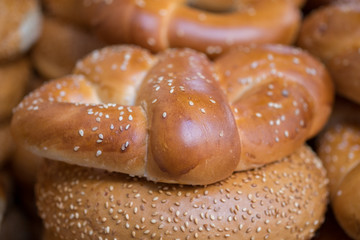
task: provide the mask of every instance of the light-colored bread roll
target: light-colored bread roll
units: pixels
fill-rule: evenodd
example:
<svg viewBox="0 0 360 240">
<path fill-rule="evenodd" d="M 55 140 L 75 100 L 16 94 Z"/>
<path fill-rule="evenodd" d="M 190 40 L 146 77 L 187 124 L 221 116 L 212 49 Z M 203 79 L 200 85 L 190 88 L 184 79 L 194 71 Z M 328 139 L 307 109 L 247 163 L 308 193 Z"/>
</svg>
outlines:
<svg viewBox="0 0 360 240">
<path fill-rule="evenodd" d="M 354 239 L 360 239 L 360 184 L 360 106 L 345 100 L 338 99 L 335 105 L 334 113 L 325 131 L 318 139 L 318 152 L 319 156 L 323 161 L 324 165 L 327 170 L 330 181 L 330 189 L 331 203 L 335 216 L 339 223 L 348 235 Z"/>
<path fill-rule="evenodd" d="M 0 62 L 6 61 L 20 55 L 29 49 L 39 36 L 41 29 L 42 18 L 39 3 L 37 0 L 1 0 L 0 3 Z"/>
<path fill-rule="evenodd" d="M 167 184 L 157 184 L 138 178 L 131 178 L 126 175 L 70 165 L 56 161 L 49 160 L 40 172 L 36 190 L 39 213 L 44 222 L 47 233 L 44 240 L 105 239 L 232 239 L 310 239 L 323 222 L 327 203 L 328 191 L 326 173 L 319 159 L 308 147 L 302 147 L 293 154 L 277 162 L 256 170 L 235 173 L 226 180 L 204 187 L 197 187 Z"/>
</svg>

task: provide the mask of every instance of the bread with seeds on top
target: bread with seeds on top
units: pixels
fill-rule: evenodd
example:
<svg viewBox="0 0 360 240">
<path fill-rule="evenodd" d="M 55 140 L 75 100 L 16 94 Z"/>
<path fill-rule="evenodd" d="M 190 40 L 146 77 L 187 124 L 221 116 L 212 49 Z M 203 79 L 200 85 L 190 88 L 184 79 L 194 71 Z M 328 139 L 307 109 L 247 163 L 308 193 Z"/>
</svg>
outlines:
<svg viewBox="0 0 360 240">
<path fill-rule="evenodd" d="M 190 184 L 210 184 L 230 176 L 232 172 L 261 166 L 289 155 L 320 130 L 326 121 L 331 110 L 333 98 L 333 87 L 325 68 L 309 55 L 298 49 L 279 45 L 238 47 L 212 62 L 204 54 L 188 49 L 170 49 L 155 56 L 136 46 L 113 46 L 96 51 L 78 62 L 73 74 L 47 83 L 27 96 L 15 110 L 12 122 L 12 132 L 18 143 L 40 156 L 69 163 L 139 176 L 144 176 L 151 181 Z"/>
<path fill-rule="evenodd" d="M 328 193 L 326 173 L 319 159 L 308 147 L 302 146 L 291 155 L 279 161 L 256 170 L 235 173 L 227 179 L 208 186 L 188 186 L 172 184 L 159 184 L 117 173 L 112 173 L 102 170 L 80 167 L 49 160 L 40 172 L 36 191 L 39 214 L 44 222 L 46 234 L 44 240 L 103 239 L 225 239 L 233 240 L 244 239 L 310 239 L 323 222 L 328 199 Z"/>
<path fill-rule="evenodd" d="M 330 195 L 331 205 L 335 216 L 340 225 L 349 236 L 354 239 L 360 239 L 360 233 L 359 229 L 360 223 L 360 190 L 359 186 L 360 180 L 360 169 L 359 165 L 360 153 L 360 106 L 344 99 L 338 98 L 335 103 L 334 111 L 326 128 L 322 134 L 317 139 L 318 143 L 317 150 L 319 156 L 322 160 L 327 171 L 330 182 Z"/>
</svg>

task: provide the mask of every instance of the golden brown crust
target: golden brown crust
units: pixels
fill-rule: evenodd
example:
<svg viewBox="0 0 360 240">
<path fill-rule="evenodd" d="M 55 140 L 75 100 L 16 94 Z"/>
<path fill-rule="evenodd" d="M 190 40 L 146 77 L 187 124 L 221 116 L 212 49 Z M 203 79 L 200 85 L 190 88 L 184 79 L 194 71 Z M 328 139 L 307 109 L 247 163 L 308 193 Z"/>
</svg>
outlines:
<svg viewBox="0 0 360 240">
<path fill-rule="evenodd" d="M 359 0 L 312 0 L 310 1 L 306 1 L 306 3 L 304 7 L 304 11 L 307 13 L 312 11 L 318 8 L 322 7 L 326 5 L 335 4 L 350 3 L 354 3 L 358 1 Z"/>
<path fill-rule="evenodd" d="M 309 55 L 298 49 L 276 45 L 267 45 L 259 47 L 242 47 L 231 51 L 219 58 L 215 63 L 220 79 L 224 80 L 223 85 L 234 110 L 241 141 L 241 156 L 237 170 L 246 169 L 253 167 L 258 167 L 265 163 L 263 159 L 274 161 L 292 153 L 298 147 L 302 145 L 305 140 L 315 135 L 325 124 L 331 111 L 333 99 L 333 88 L 332 83 L 325 68 Z"/>
<path fill-rule="evenodd" d="M 172 49 L 155 56 L 140 48 L 127 46 L 109 47 L 93 53 L 77 64 L 74 75 L 49 82 L 26 97 L 16 110 L 12 122 L 12 131 L 18 143 L 41 156 L 70 163 L 140 176 L 156 181 L 189 184 L 209 184 L 228 177 L 233 171 L 253 168 L 279 159 L 291 153 L 321 129 L 330 112 L 333 96 L 332 84 L 323 66 L 305 53 L 292 47 L 278 46 L 238 47 L 213 63 L 203 55 L 189 49 Z"/>
<path fill-rule="evenodd" d="M 192 7 L 186 0 L 174 0 L 170 1 L 148 0 L 80 1 L 62 1 L 46 0 L 45 5 L 49 12 L 53 14 L 90 28 L 109 43 L 125 43 L 136 44 L 154 51 L 161 51 L 170 47 L 189 47 L 213 56 L 220 54 L 234 45 L 254 43 L 279 43 L 288 44 L 292 43 L 297 33 L 300 22 L 300 12 L 297 6 L 291 1 L 284 0 L 238 1 L 230 3 L 232 11 L 221 13 L 215 13 Z"/>
<path fill-rule="evenodd" d="M 327 6 L 315 11 L 306 18 L 301 29 L 298 43 L 300 47 L 304 48 L 322 60 L 327 66 L 331 75 L 334 80 L 337 92 L 341 95 L 359 103 L 360 103 L 360 86 L 359 82 L 360 76 L 360 72 L 358 66 L 360 62 L 360 29 L 359 25 L 360 19 L 360 3 L 354 1 L 351 3 L 341 3 Z"/>
<path fill-rule="evenodd" d="M 35 41 L 39 35 L 41 27 L 41 14 L 39 4 L 37 0 L 19 0 L 15 1 L 11 0 L 4 0 L 0 2 L 0 61 L 11 59 L 28 50 Z"/>
<path fill-rule="evenodd" d="M 358 186 L 360 179 L 360 169 L 359 165 L 360 153 L 360 130 L 359 126 L 360 122 L 360 107 L 348 101 L 337 99 L 335 106 L 334 112 L 326 129 L 318 139 L 318 150 L 319 156 L 323 161 L 324 165 L 327 170 L 330 181 L 330 190 L 331 202 L 334 213 L 339 223 L 348 235 L 355 239 L 360 239 L 360 233 L 359 229 L 360 221 L 360 195 L 358 190 Z"/>
<path fill-rule="evenodd" d="M 23 185 L 25 188 L 32 189 L 35 183 L 38 170 L 43 162 L 43 158 L 40 157 L 28 151 L 21 147 L 17 146 L 11 159 L 11 166 L 13 173 L 13 175 L 17 182 Z"/>
<path fill-rule="evenodd" d="M 198 0 L 187 0 L 187 5 L 204 10 L 209 11 L 221 13 L 222 12 L 226 12 L 233 11 L 236 6 L 240 4 L 244 6 L 244 5 L 253 3 L 260 0 L 226 0 L 218 1 Z M 296 5 L 296 6 L 300 7 L 304 4 L 305 0 L 285 0 Z"/>
<path fill-rule="evenodd" d="M 125 239 L 206 239 L 212 238 L 243 239 L 310 239 L 323 221 L 327 203 L 327 183 L 326 174 L 319 159 L 308 147 L 301 147 L 294 154 L 280 161 L 257 170 L 236 173 L 226 180 L 204 187 L 198 187 L 158 184 L 120 174 L 73 166 L 50 160 L 40 173 L 36 189 L 38 210 L 48 232 L 60 239 L 79 239 L 83 238 L 102 239 L 108 238 Z"/>
<path fill-rule="evenodd" d="M 12 154 L 15 145 L 11 135 L 10 128 L 10 123 L 8 122 L 2 122 L 4 123 L 0 123 L 0 166 L 1 168 L 7 159 L 8 161 L 9 156 Z"/>
<path fill-rule="evenodd" d="M 12 108 L 13 108 L 20 102 L 24 95 L 27 84 L 30 78 L 31 74 L 30 62 L 25 58 L 20 59 L 6 63 L 0 64 L 0 74 L 1 78 L 0 83 L 0 121 L 10 117 L 12 112 Z"/>
<path fill-rule="evenodd" d="M 49 79 L 52 78 L 57 78 L 69 74 L 74 69 L 76 62 L 94 49 L 104 46 L 104 44 L 93 35 L 78 27 L 54 18 L 46 17 L 45 16 L 43 25 L 42 32 L 31 53 L 33 63 L 37 71 L 44 77 Z"/>
<path fill-rule="evenodd" d="M 2 182 L 0 182 L 0 227 L 1 229 L 1 225 L 5 211 L 6 207 L 6 195 L 4 187 Z"/>
</svg>

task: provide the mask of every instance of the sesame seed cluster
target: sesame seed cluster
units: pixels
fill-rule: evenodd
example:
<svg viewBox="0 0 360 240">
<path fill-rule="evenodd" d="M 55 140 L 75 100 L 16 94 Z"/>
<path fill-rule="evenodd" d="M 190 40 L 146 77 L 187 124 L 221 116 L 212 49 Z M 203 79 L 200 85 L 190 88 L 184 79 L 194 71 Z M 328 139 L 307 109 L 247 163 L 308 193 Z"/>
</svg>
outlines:
<svg viewBox="0 0 360 240">
<path fill-rule="evenodd" d="M 48 161 L 41 172 L 36 190 L 40 215 L 44 221 L 46 230 L 45 239 L 113 239 L 269 239 L 309 239 L 322 222 L 327 202 L 327 182 L 326 173 L 320 161 L 308 147 L 301 147 L 294 154 L 277 162 L 255 170 L 235 173 L 227 179 L 208 186 L 193 186 L 153 183 L 144 179 L 106 171 L 74 166 L 54 161 Z"/>
<path fill-rule="evenodd" d="M 340 98 L 336 102 L 334 108 L 333 113 L 327 126 L 320 136 L 317 139 L 317 151 L 319 156 L 323 161 L 324 167 L 326 168 L 329 179 L 330 193 L 330 198 L 335 217 L 348 236 L 356 240 L 359 236 L 356 229 L 358 210 L 358 204 L 356 199 L 358 199 L 357 187 L 359 180 L 359 172 L 358 161 L 360 154 L 360 133 L 359 124 L 360 118 L 359 113 L 359 106 L 351 101 Z"/>
</svg>

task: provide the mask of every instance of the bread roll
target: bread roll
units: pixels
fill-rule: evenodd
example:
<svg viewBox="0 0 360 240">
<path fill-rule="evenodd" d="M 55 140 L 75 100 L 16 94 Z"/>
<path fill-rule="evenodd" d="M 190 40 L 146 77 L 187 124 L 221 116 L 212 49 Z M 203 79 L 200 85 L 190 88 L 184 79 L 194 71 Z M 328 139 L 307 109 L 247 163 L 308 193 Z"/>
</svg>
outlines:
<svg viewBox="0 0 360 240">
<path fill-rule="evenodd" d="M 132 178 L 122 174 L 69 165 L 61 162 L 49 160 L 40 173 L 36 190 L 39 213 L 44 222 L 47 233 L 44 240 L 103 239 L 244 239 L 310 239 L 323 221 L 327 203 L 327 182 L 326 173 L 320 161 L 308 147 L 302 147 L 293 154 L 277 162 L 256 170 L 236 173 L 225 180 L 208 186 L 197 187 L 168 184 L 157 184 L 138 178 Z"/>
<path fill-rule="evenodd" d="M 350 3 L 342 3 L 327 6 L 314 11 L 305 19 L 299 35 L 298 45 L 321 59 L 326 65 L 334 81 L 337 93 L 360 104 L 360 71 L 359 67 L 360 61 L 360 3 L 357 1 L 350 1 Z"/>
<path fill-rule="evenodd" d="M 330 188 L 331 204 L 336 218 L 343 229 L 352 239 L 360 239 L 360 232 L 359 228 L 360 222 L 360 193 L 359 189 L 360 173 L 359 161 L 360 157 L 360 107 L 348 101 L 339 98 L 335 105 L 335 109 L 329 124 L 324 132 L 318 139 L 318 152 L 320 157 L 323 161 L 324 165 L 327 170 L 330 181 Z"/>
<path fill-rule="evenodd" d="M 20 55 L 29 49 L 39 36 L 41 29 L 41 24 L 42 18 L 39 4 L 37 0 L 1 0 L 0 3 L 0 62 L 6 61 Z"/>
<path fill-rule="evenodd" d="M 81 28 L 54 18 L 45 17 L 41 34 L 31 53 L 32 62 L 40 75 L 47 79 L 57 78 L 71 73 L 77 61 L 93 50 L 102 47 L 104 44 L 97 38 Z"/>
<path fill-rule="evenodd" d="M 205 53 L 214 57 L 224 52 L 235 45 L 255 43 L 276 43 L 289 44 L 293 42 L 297 34 L 301 18 L 299 9 L 293 1 L 283 0 L 270 0 L 214 1 L 195 1 L 198 7 L 193 7 L 188 0 L 170 0 L 166 1 L 156 0 L 124 0 L 100 1 L 44 0 L 45 7 L 49 13 L 88 28 L 97 34 L 108 43 L 115 44 L 123 43 L 139 45 L 154 52 L 162 51 L 170 47 L 188 47 Z M 219 9 L 222 11 L 215 13 L 202 9 Z M 233 10 L 221 12 L 229 8 Z"/>
</svg>

